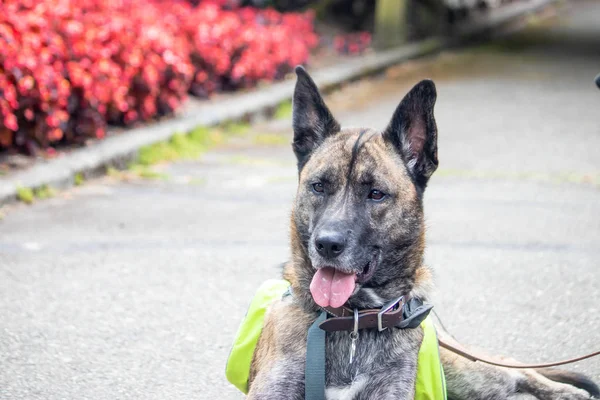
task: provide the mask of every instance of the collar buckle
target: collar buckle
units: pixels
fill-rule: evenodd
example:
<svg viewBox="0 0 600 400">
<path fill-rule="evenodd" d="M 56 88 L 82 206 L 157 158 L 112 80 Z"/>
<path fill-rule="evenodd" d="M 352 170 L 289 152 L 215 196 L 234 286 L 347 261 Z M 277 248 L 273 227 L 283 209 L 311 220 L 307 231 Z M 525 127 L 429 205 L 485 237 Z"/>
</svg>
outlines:
<svg viewBox="0 0 600 400">
<path fill-rule="evenodd" d="M 405 302 L 404 301 L 404 296 L 401 296 L 383 305 L 381 309 L 377 314 L 377 324 L 378 330 L 379 332 L 383 331 L 387 329 L 387 327 L 383 327 L 383 315 L 397 306 L 401 306 L 401 303 Z"/>
</svg>

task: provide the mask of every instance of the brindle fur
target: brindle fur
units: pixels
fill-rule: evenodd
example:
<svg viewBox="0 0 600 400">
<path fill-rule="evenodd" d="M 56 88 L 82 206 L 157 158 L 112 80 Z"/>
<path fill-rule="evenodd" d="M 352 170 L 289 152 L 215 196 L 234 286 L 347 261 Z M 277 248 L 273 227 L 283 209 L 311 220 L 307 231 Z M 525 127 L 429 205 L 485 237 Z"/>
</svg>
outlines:
<svg viewBox="0 0 600 400">
<path fill-rule="evenodd" d="M 283 277 L 291 282 L 292 294 L 273 304 L 268 311 L 251 368 L 249 399 L 304 399 L 304 372 L 307 330 L 320 312 L 310 293 L 309 286 L 316 269 L 329 266 L 348 272 L 361 272 L 366 265 L 376 265 L 374 275 L 364 282 L 359 282 L 348 304 L 355 308 L 377 308 L 390 299 L 405 293 L 427 300 L 432 281 L 430 272 L 423 264 L 425 233 L 422 198 L 428 179 L 437 167 L 437 132 L 433 111 L 437 93 L 433 81 L 422 81 L 409 92 L 397 108 L 387 129 L 383 133 L 370 129 L 342 129 L 330 113 L 312 80 L 303 69 L 297 68 L 298 77 L 293 102 L 294 151 L 298 159 L 299 183 L 291 218 L 291 260 L 284 266 Z M 354 363 L 349 363 L 350 338 L 347 332 L 328 333 L 326 341 L 326 394 L 328 399 L 413 399 L 417 357 L 422 338 L 421 329 L 390 329 L 385 331 L 367 330 L 360 331 Z M 589 393 L 574 386 L 553 381 L 532 370 L 511 370 L 473 362 L 442 349 L 441 356 L 446 376 L 449 399 L 589 399 Z M 346 248 L 339 258 L 325 260 L 315 249 L 315 237 L 324 231 L 344 231 Z M 388 194 L 380 203 L 367 198 L 372 188 Z M 323 183 L 324 193 L 313 192 L 312 185 L 316 182 Z M 585 385 L 582 377 L 570 375 L 574 384 Z M 561 373 L 554 373 L 553 379 L 560 380 Z"/>
</svg>

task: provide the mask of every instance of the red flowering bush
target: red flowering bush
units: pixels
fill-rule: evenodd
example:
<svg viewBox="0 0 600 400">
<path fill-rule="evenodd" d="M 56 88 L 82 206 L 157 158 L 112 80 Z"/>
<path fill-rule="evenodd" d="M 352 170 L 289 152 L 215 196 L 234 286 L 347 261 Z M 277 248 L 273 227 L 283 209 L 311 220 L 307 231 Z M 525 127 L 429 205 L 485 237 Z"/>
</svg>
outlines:
<svg viewBox="0 0 600 400">
<path fill-rule="evenodd" d="M 350 54 L 354 55 L 362 53 L 368 49 L 371 43 L 372 38 L 370 32 L 358 32 L 354 33 L 344 34 L 337 35 L 334 39 L 334 46 L 337 52 L 343 54 Z"/>
<path fill-rule="evenodd" d="M 270 10 L 261 11 L 249 8 L 230 10 L 235 2 L 223 0 L 206 0 L 196 7 L 184 1 L 168 0 L 0 0 L 0 150 L 13 147 L 33 154 L 38 146 L 45 147 L 61 142 L 77 143 L 91 137 L 103 138 L 107 124 L 126 125 L 171 113 L 178 108 L 188 92 L 205 97 L 216 91 L 250 86 L 261 80 L 279 79 L 296 64 L 306 62 L 311 48 L 317 43 L 311 14 L 283 14 Z"/>
<path fill-rule="evenodd" d="M 213 2 L 202 3 L 191 11 L 182 5 L 173 10 L 191 42 L 192 51 L 191 58 L 195 70 L 191 91 L 194 95 L 205 97 L 215 91 L 235 89 L 254 85 L 257 81 L 279 79 L 296 64 L 306 62 L 310 49 L 317 45 L 318 39 L 313 30 L 313 15 L 309 13 L 303 14 L 284 14 L 271 10 L 259 10 L 251 8 L 242 8 L 234 11 L 224 10 Z"/>
</svg>

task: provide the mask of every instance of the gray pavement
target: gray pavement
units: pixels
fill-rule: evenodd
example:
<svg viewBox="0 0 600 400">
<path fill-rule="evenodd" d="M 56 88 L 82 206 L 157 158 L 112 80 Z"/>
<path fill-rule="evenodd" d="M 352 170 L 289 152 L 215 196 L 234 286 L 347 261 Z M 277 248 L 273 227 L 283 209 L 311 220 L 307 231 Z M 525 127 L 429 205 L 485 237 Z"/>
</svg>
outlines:
<svg viewBox="0 0 600 400">
<path fill-rule="evenodd" d="M 265 279 L 279 276 L 279 264 L 288 257 L 288 218 L 297 180 L 292 152 L 287 146 L 256 146 L 248 138 L 210 152 L 197 162 L 181 162 L 159 167 L 170 179 L 155 181 L 100 179 L 36 205 L 11 207 L 0 226 L 0 399 L 237 399 L 242 397 L 224 379 L 224 367 L 231 341 L 255 288 Z M 553 27 L 535 27 L 505 43 L 446 54 L 394 68 L 381 77 L 355 83 L 328 97 L 342 124 L 383 127 L 407 88 L 423 76 L 437 81 L 440 170 L 433 177 L 425 197 L 429 242 L 426 259 L 436 272 L 436 309 L 451 332 L 464 343 L 526 361 L 546 361 L 580 354 L 600 347 L 600 102 L 600 91 L 593 86 L 593 78 L 600 70 L 599 3 L 576 3 L 572 14 Z M 575 364 L 572 368 L 600 379 L 600 359 Z M 283 124 L 288 139 L 287 121 L 255 126 L 255 132 L 278 132 Z"/>
</svg>

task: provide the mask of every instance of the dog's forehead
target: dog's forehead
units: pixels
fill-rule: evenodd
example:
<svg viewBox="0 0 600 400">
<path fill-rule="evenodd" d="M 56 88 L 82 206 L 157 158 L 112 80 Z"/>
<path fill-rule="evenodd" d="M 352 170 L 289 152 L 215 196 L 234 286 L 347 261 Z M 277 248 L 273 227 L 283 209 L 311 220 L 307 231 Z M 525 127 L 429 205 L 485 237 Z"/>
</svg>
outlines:
<svg viewBox="0 0 600 400">
<path fill-rule="evenodd" d="M 403 185 L 410 179 L 400 157 L 395 151 L 384 139 L 382 133 L 374 129 L 364 128 L 344 128 L 339 132 L 327 138 L 324 142 L 313 154 L 304 169 L 302 175 L 309 176 L 324 174 L 336 180 L 356 179 L 361 180 L 374 180 L 378 181 L 385 180 L 391 185 Z"/>
<path fill-rule="evenodd" d="M 377 140 L 374 136 L 377 135 L 381 136 L 377 131 L 368 129 L 346 128 L 339 132 L 329 136 L 315 150 L 311 155 L 309 160 L 303 169 L 302 175 L 312 175 L 326 173 L 331 176 L 340 176 L 348 169 L 350 162 L 356 163 L 358 153 L 362 152 L 361 141 L 363 146 L 365 138 L 372 136 L 372 140 Z M 354 152 L 355 156 L 351 156 Z M 364 154 L 360 156 L 363 158 Z"/>
</svg>

